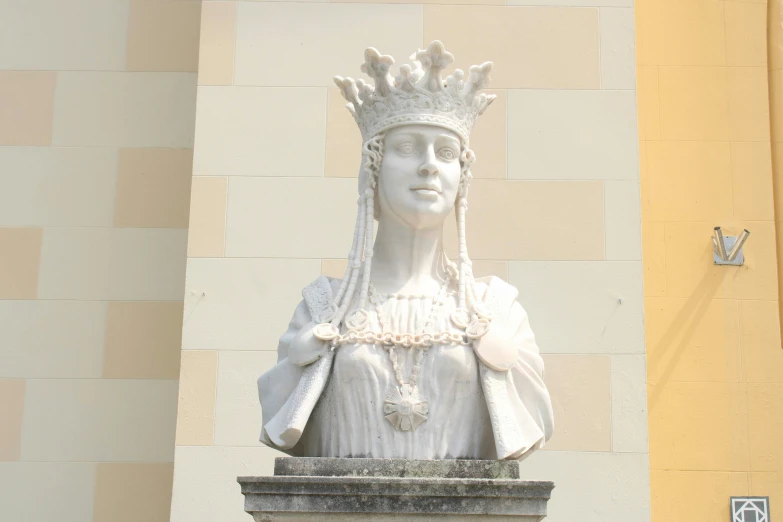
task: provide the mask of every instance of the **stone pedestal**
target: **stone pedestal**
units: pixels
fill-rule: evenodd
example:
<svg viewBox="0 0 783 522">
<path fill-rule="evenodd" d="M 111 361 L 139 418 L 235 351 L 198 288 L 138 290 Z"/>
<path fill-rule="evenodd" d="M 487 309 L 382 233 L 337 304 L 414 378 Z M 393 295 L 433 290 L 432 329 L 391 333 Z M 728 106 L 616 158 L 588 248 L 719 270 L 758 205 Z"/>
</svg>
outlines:
<svg viewBox="0 0 783 522">
<path fill-rule="evenodd" d="M 514 461 L 437 460 L 303 458 L 277 458 L 273 477 L 238 477 L 245 500 L 245 511 L 253 515 L 255 521 L 338 521 L 367 520 L 380 521 L 427 520 L 436 515 L 438 522 L 476 520 L 536 522 L 545 519 L 547 503 L 555 484 L 547 481 L 524 481 L 519 479 L 518 463 Z"/>
</svg>

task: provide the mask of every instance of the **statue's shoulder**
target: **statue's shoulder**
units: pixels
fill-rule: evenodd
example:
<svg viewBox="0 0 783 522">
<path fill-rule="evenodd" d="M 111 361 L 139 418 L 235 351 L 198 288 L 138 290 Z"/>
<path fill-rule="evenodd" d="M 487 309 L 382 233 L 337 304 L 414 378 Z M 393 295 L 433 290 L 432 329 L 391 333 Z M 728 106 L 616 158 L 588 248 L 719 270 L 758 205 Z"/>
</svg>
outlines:
<svg viewBox="0 0 783 522">
<path fill-rule="evenodd" d="M 516 300 L 518 296 L 519 292 L 517 288 L 504 280 L 496 276 L 485 276 L 487 277 L 476 278 L 476 290 L 479 298 L 496 313 L 500 313 L 507 312 Z"/>
</svg>

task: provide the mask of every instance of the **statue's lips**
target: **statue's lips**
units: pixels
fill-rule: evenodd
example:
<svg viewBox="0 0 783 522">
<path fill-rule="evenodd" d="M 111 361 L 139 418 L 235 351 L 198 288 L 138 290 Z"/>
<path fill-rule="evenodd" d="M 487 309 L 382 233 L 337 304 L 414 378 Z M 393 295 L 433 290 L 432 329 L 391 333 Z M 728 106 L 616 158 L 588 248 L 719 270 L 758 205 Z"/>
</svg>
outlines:
<svg viewBox="0 0 783 522">
<path fill-rule="evenodd" d="M 411 190 L 419 195 L 434 199 L 442 192 L 436 185 L 427 185 L 418 185 L 411 187 Z"/>
</svg>

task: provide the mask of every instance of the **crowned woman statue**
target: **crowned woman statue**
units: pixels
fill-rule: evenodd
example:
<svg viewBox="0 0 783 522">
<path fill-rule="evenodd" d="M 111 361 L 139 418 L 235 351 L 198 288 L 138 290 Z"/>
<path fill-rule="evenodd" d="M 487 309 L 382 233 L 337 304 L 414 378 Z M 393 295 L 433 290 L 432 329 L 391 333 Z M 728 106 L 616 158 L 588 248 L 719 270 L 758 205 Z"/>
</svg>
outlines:
<svg viewBox="0 0 783 522">
<path fill-rule="evenodd" d="M 442 72 L 454 59 L 437 40 L 411 57 L 415 66 L 402 65 L 396 77 L 390 75 L 393 58 L 368 48 L 361 70 L 374 80 L 374 87 L 360 79 L 335 77 L 363 138 L 357 218 L 347 268 L 342 279 L 320 277 L 303 290 L 303 297 L 278 345 L 278 363 L 258 380 L 263 419 L 261 441 L 294 456 L 429 459 L 519 459 L 542 447 L 553 431 L 553 416 L 550 398 L 543 380 L 544 367 L 525 311 L 516 300 L 518 290 L 497 277 L 475 279 L 467 249 L 465 229 L 469 185 L 475 156 L 468 146 L 472 125 L 496 97 L 479 92 L 488 85 L 491 61 L 470 68 L 466 81 L 460 69 L 443 80 Z M 443 248 L 443 224 L 453 210 L 457 221 L 459 256 L 455 263 L 448 259 Z M 485 234 L 502 233 L 502 223 Z M 374 221 L 378 220 L 377 237 L 373 239 Z"/>
</svg>

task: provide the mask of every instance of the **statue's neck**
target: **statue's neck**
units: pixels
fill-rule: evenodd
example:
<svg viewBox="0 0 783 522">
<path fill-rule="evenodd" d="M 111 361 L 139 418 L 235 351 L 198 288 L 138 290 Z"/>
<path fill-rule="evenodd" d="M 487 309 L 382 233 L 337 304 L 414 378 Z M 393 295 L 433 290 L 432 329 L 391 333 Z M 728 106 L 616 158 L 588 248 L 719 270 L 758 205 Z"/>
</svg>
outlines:
<svg viewBox="0 0 783 522">
<path fill-rule="evenodd" d="M 443 232 L 442 225 L 434 228 L 422 229 L 414 229 L 393 219 L 380 219 L 372 261 L 371 280 L 380 293 L 422 294 L 433 295 L 437 293 L 442 282 L 444 271 Z"/>
</svg>

